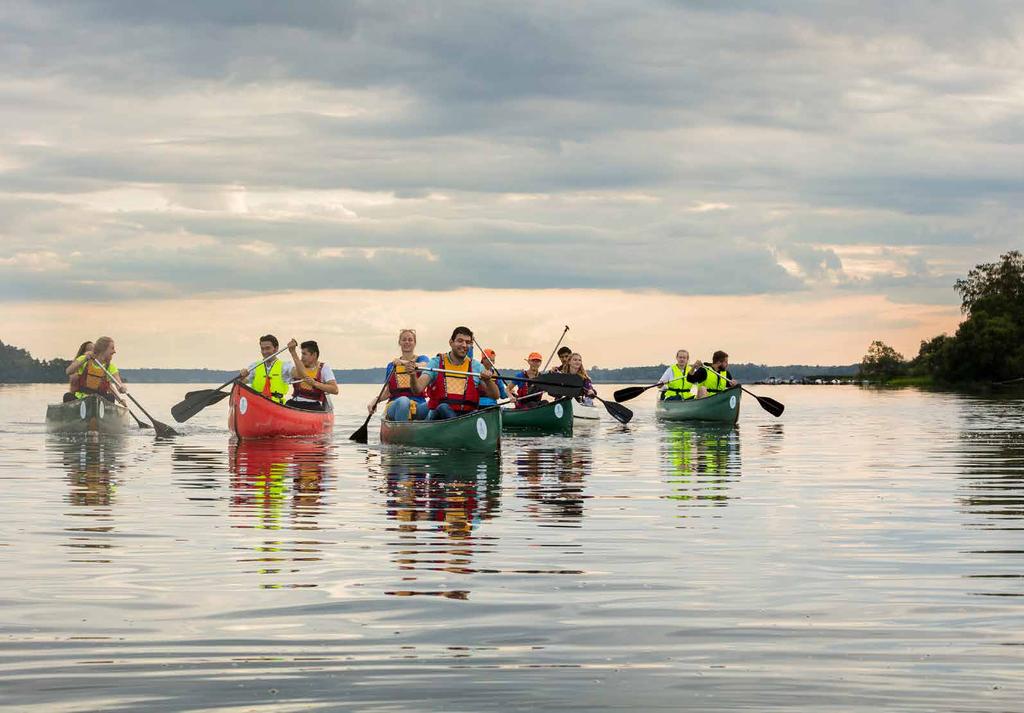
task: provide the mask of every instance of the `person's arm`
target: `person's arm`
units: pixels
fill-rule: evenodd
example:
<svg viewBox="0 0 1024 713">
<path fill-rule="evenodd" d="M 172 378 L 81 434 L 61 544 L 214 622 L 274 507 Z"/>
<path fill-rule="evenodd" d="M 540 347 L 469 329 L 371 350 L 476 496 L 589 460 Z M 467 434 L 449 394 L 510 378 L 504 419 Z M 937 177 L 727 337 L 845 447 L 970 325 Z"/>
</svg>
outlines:
<svg viewBox="0 0 1024 713">
<path fill-rule="evenodd" d="M 673 379 L 673 374 L 672 367 L 668 367 L 665 371 L 661 376 L 659 380 L 659 390 L 663 392 L 667 390 L 667 384 Z"/>
<path fill-rule="evenodd" d="M 321 376 L 324 381 L 314 381 L 314 387 L 329 394 L 335 395 L 339 395 L 339 388 L 331 368 L 326 364 L 324 364 L 321 371 Z"/>
<path fill-rule="evenodd" d="M 287 347 L 292 358 L 294 367 L 290 375 L 283 375 L 289 380 L 288 376 L 296 379 L 300 379 L 304 381 L 308 379 L 311 383 L 312 380 L 307 377 L 305 368 L 297 351 L 298 343 L 296 339 L 292 338 L 288 343 Z"/>
<path fill-rule="evenodd" d="M 471 361 L 470 370 L 479 373 L 478 385 L 482 390 L 485 396 L 496 400 L 501 396 L 495 382 L 494 373 L 489 369 L 484 369 L 482 364 L 475 361 Z"/>
<path fill-rule="evenodd" d="M 433 381 L 438 375 L 433 372 L 421 372 L 417 371 L 410 374 L 410 379 L 413 392 L 419 395 L 423 394 Z M 432 357 L 428 363 L 427 368 L 435 369 L 439 368 L 440 360 L 436 357 Z"/>
</svg>

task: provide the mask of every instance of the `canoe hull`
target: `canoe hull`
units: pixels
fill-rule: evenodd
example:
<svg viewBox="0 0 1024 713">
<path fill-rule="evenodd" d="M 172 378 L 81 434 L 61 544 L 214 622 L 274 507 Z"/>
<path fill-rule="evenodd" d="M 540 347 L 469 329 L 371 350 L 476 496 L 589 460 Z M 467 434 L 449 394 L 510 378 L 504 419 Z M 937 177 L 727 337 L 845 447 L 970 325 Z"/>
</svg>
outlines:
<svg viewBox="0 0 1024 713">
<path fill-rule="evenodd" d="M 573 416 L 576 421 L 587 421 L 591 422 L 600 420 L 600 411 L 596 405 L 589 405 L 576 402 L 573 407 Z"/>
<path fill-rule="evenodd" d="M 566 397 L 531 409 L 507 409 L 503 411 L 501 426 L 504 432 L 527 433 L 540 435 L 555 434 L 572 436 L 574 413 L 574 400 L 570 397 Z"/>
<path fill-rule="evenodd" d="M 334 411 L 308 411 L 280 405 L 245 385 L 235 383 L 232 389 L 229 404 L 228 427 L 238 439 L 250 439 L 305 436 L 315 436 L 329 432 L 333 429 L 334 419 Z"/>
<path fill-rule="evenodd" d="M 131 423 L 128 411 L 125 406 L 112 402 L 95 395 L 71 402 L 47 405 L 46 422 L 48 431 L 62 433 L 80 433 L 119 434 L 127 431 Z"/>
<path fill-rule="evenodd" d="M 438 421 L 390 421 L 386 419 L 381 419 L 380 434 L 381 443 L 442 450 L 458 450 L 485 453 L 495 453 L 499 445 L 502 426 L 502 412 L 498 407 L 491 407 L 466 414 L 455 418 Z"/>
<path fill-rule="evenodd" d="M 735 424 L 738 420 L 742 395 L 742 391 L 738 386 L 717 394 L 703 399 L 697 399 L 682 401 L 658 401 L 656 409 L 657 416 L 661 419 L 669 421 L 692 421 L 729 424 Z"/>
</svg>

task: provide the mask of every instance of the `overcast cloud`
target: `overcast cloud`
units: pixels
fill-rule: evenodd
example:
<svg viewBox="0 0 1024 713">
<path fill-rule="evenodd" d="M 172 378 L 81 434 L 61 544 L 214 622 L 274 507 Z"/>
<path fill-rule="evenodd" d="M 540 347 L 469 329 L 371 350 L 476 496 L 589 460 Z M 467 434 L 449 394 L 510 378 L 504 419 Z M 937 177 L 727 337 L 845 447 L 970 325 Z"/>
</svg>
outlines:
<svg viewBox="0 0 1024 713">
<path fill-rule="evenodd" d="M 1020 201 L 1024 190 L 1024 8 L 1018 3 L 919 2 L 755 3 L 474 3 L 76 2 L 6 2 L 0 13 L 0 300 L 24 302 L 319 288 L 404 289 L 586 287 L 713 295 L 745 295 L 840 289 L 918 303 L 951 302 L 951 281 L 971 266 L 1022 244 Z"/>
</svg>

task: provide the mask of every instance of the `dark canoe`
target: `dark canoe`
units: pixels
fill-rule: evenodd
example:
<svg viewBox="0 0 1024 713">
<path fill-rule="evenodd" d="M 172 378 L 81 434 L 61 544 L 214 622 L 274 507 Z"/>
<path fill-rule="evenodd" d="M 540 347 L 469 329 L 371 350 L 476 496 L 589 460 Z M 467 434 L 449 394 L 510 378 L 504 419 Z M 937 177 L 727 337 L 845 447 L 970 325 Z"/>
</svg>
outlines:
<svg viewBox="0 0 1024 713">
<path fill-rule="evenodd" d="M 91 395 L 85 398 L 65 403 L 47 405 L 46 418 L 47 429 L 52 432 L 67 433 L 88 433 L 117 434 L 126 432 L 131 423 L 128 411 L 125 406 L 112 402 L 95 395 Z"/>
<path fill-rule="evenodd" d="M 566 397 L 529 409 L 506 409 L 502 416 L 502 430 L 506 432 L 518 432 L 536 434 L 558 434 L 571 436 L 573 431 L 573 416 L 574 402 L 571 397 Z"/>
<path fill-rule="evenodd" d="M 489 453 L 495 452 L 498 448 L 502 423 L 501 408 L 491 407 L 469 413 L 455 418 L 436 421 L 393 421 L 381 419 L 380 438 L 381 443 L 444 450 L 460 450 Z"/>
<path fill-rule="evenodd" d="M 694 421 L 735 424 L 739 416 L 742 391 L 739 387 L 734 387 L 718 394 L 701 399 L 694 399 L 682 401 L 667 401 L 659 400 L 656 409 L 656 413 L 659 418 L 670 421 Z"/>
</svg>

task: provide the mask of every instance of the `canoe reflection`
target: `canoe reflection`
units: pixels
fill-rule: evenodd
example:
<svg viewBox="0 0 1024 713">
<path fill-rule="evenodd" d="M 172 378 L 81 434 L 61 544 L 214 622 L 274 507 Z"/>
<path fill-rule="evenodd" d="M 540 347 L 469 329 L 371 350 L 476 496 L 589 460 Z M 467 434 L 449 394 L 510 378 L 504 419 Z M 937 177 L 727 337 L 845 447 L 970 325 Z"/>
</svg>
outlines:
<svg viewBox="0 0 1024 713">
<path fill-rule="evenodd" d="M 688 507 L 724 506 L 729 499 L 728 491 L 731 481 L 741 475 L 739 444 L 739 431 L 731 426 L 725 427 L 709 425 L 679 424 L 662 424 L 662 436 L 660 440 L 661 463 L 665 480 L 670 486 L 672 493 L 664 496 Z M 691 518 L 695 513 L 683 514 Z"/>
<path fill-rule="evenodd" d="M 313 531 L 321 529 L 317 520 L 324 508 L 325 481 L 329 474 L 330 443 L 322 439 L 269 439 L 233 442 L 229 445 L 229 468 L 231 475 L 231 495 L 228 506 L 233 528 L 270 531 L 259 545 L 245 549 L 239 562 L 256 564 L 255 574 L 274 576 L 276 582 L 260 584 L 261 588 L 314 587 L 318 585 L 310 583 L 276 581 L 284 575 L 292 575 L 302 572 L 297 563 L 319 562 L 324 543 L 307 536 L 289 538 L 288 531 Z"/>
<path fill-rule="evenodd" d="M 543 447 L 526 449 L 516 457 L 515 462 L 519 495 L 530 502 L 527 511 L 530 517 L 543 520 L 542 527 L 579 527 L 584 513 L 584 491 L 586 478 L 592 472 L 593 458 L 591 448 L 587 445 L 576 445 L 567 448 Z"/>
<path fill-rule="evenodd" d="M 117 539 L 109 535 L 115 530 L 112 510 L 118 482 L 115 476 L 121 469 L 125 444 L 122 438 L 108 435 L 98 439 L 84 435 L 76 436 L 50 435 L 47 439 L 47 451 L 58 458 L 66 472 L 69 487 L 66 501 L 76 509 L 65 514 L 73 518 L 73 526 L 65 528 L 65 532 L 71 533 L 70 540 L 66 546 L 75 552 L 74 562 L 110 563 L 104 556 L 116 546 Z"/>
<path fill-rule="evenodd" d="M 473 557 L 477 550 L 494 546 L 476 532 L 482 523 L 495 517 L 500 508 L 500 458 L 491 454 L 456 453 L 432 455 L 412 454 L 387 450 L 379 452 L 382 480 L 380 485 L 386 497 L 386 515 L 397 524 L 389 530 L 398 534 L 394 547 L 393 560 L 401 570 L 441 572 L 460 575 L 474 573 Z M 404 589 L 386 592 L 396 596 L 429 595 L 460 599 L 467 598 L 470 591 L 463 589 L 418 590 Z M 410 574 L 402 581 L 416 581 L 418 577 Z"/>
</svg>

